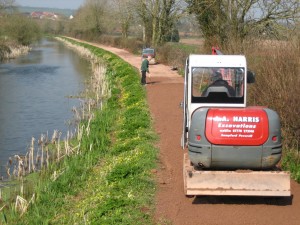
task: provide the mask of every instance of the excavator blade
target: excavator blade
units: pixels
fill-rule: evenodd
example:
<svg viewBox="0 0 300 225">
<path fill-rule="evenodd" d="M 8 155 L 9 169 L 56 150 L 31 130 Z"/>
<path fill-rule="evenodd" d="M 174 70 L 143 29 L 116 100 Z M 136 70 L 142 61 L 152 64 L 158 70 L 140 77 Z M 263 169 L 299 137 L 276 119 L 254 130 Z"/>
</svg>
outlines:
<svg viewBox="0 0 300 225">
<path fill-rule="evenodd" d="M 184 157 L 184 166 L 183 171 L 185 195 L 189 196 L 198 195 L 213 195 L 248 196 L 291 196 L 290 183 L 290 175 L 288 172 L 278 171 L 252 171 L 248 170 L 234 171 L 205 171 L 195 170 L 191 164 L 187 154 L 185 152 Z"/>
</svg>

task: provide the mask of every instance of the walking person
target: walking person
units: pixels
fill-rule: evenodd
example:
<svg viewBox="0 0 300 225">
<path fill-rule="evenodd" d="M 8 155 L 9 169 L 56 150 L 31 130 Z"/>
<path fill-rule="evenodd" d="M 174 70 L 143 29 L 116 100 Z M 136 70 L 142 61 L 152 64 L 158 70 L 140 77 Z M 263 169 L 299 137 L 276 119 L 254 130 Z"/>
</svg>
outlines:
<svg viewBox="0 0 300 225">
<path fill-rule="evenodd" d="M 151 60 L 151 56 L 149 56 L 145 59 L 144 59 L 141 65 L 141 72 L 142 76 L 141 79 L 141 83 L 142 85 L 146 85 L 146 73 L 150 73 L 149 70 L 149 61 Z"/>
</svg>

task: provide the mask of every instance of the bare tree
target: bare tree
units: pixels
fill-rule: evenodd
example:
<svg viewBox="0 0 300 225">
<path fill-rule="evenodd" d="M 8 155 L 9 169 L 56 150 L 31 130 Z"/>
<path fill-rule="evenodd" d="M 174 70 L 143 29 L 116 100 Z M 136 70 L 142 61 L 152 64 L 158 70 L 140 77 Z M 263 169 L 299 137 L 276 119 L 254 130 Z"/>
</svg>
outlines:
<svg viewBox="0 0 300 225">
<path fill-rule="evenodd" d="M 90 23 L 91 23 L 93 27 L 92 28 L 97 34 L 101 34 L 102 33 L 102 29 L 101 25 L 102 25 L 101 17 L 103 17 L 105 10 L 104 11 L 106 2 L 107 3 L 105 0 L 100 1 L 98 0 L 88 0 L 86 5 L 88 9 L 89 13 L 86 15 L 89 22 Z"/>
<path fill-rule="evenodd" d="M 0 12 L 11 12 L 15 10 L 15 0 L 0 0 Z"/>
<path fill-rule="evenodd" d="M 155 41 L 157 42 L 155 43 L 162 43 L 166 41 L 168 41 L 168 39 L 171 34 L 172 37 L 172 34 L 175 28 L 177 22 L 180 18 L 184 16 L 185 7 L 184 6 L 182 1 L 170 0 L 163 0 L 162 3 L 162 11 L 160 19 L 159 28 L 159 36 L 158 34 L 159 39 Z"/>
<path fill-rule="evenodd" d="M 276 1 L 260 0 L 186 0 L 189 12 L 195 14 L 201 29 L 206 40 L 208 41 L 210 45 L 219 44 L 224 44 L 230 41 L 242 43 L 245 38 L 252 35 L 263 35 L 270 34 L 274 36 L 279 34 L 280 29 L 286 28 L 288 24 L 294 23 L 295 19 L 299 17 L 299 7 L 300 3 L 299 0 L 278 0 Z"/>
<path fill-rule="evenodd" d="M 179 17 L 182 10 L 181 0 L 138 0 L 136 6 L 136 10 L 138 17 L 141 21 L 142 25 L 145 29 L 146 36 L 149 43 L 151 39 L 151 45 L 155 46 L 166 41 L 166 37 L 170 31 L 171 32 L 174 27 L 176 22 Z"/>
<path fill-rule="evenodd" d="M 138 0 L 136 3 L 135 8 L 135 12 L 139 21 L 139 25 L 142 27 L 143 31 L 143 40 L 144 44 L 150 43 L 152 34 L 152 29 L 151 24 L 152 20 L 152 16 L 149 9 L 148 2 L 147 0 Z"/>
<path fill-rule="evenodd" d="M 117 23 L 121 26 L 121 30 L 122 36 L 123 38 L 127 38 L 130 26 L 133 19 L 134 10 L 133 9 L 133 4 L 135 4 L 135 1 L 133 0 L 113 0 L 114 7 L 112 8 L 116 11 L 114 15 L 116 16 L 114 18 L 119 22 Z"/>
<path fill-rule="evenodd" d="M 71 24 L 70 30 L 76 34 L 74 35 L 79 35 L 83 34 L 93 38 L 98 36 L 102 34 L 104 30 L 105 24 L 105 17 L 109 11 L 108 8 L 108 0 L 86 0 L 85 4 L 78 10 Z"/>
</svg>

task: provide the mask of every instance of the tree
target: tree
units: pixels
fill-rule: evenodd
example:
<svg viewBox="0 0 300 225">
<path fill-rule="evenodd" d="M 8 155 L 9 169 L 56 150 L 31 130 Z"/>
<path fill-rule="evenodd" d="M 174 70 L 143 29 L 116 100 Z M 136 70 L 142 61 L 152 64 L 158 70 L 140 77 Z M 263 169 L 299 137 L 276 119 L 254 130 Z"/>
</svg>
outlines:
<svg viewBox="0 0 300 225">
<path fill-rule="evenodd" d="M 113 8 L 117 11 L 115 13 L 115 17 L 117 20 L 121 27 L 122 36 L 123 38 L 127 38 L 131 22 L 132 22 L 134 10 L 133 9 L 133 4 L 136 2 L 133 0 L 113 0 L 113 2 L 116 7 Z"/>
<path fill-rule="evenodd" d="M 80 8 L 79 9 L 75 15 L 74 18 L 70 24 L 70 31 L 74 33 L 76 35 L 83 35 L 83 34 L 90 37 L 96 37 L 100 35 L 104 32 L 105 16 L 109 10 L 107 10 L 107 6 L 108 0 L 87 0 L 84 5 Z"/>
<path fill-rule="evenodd" d="M 178 19 L 182 10 L 181 0 L 139 0 L 136 6 L 136 11 L 139 18 L 141 22 L 143 27 L 145 28 L 146 36 L 153 46 L 155 46 L 166 41 L 170 33 L 175 28 L 175 23 Z"/>
<path fill-rule="evenodd" d="M 135 7 L 135 11 L 138 19 L 143 30 L 143 43 L 146 44 L 148 43 L 148 45 L 151 41 L 150 37 L 152 36 L 152 30 L 151 23 L 152 19 L 151 15 L 150 10 L 148 10 L 147 0 L 138 0 Z"/>
<path fill-rule="evenodd" d="M 15 0 L 0 0 L 0 12 L 11 13 L 15 11 Z"/>
<path fill-rule="evenodd" d="M 18 15 L 14 15 L 9 17 L 10 18 L 9 22 L 6 26 L 6 33 L 9 37 L 11 40 L 15 40 L 18 44 L 25 45 L 29 45 L 36 41 L 40 39 L 41 35 L 41 31 L 40 28 L 35 21 L 31 20 L 33 19 L 26 18 L 23 16 Z"/>
<path fill-rule="evenodd" d="M 5 34 L 5 24 L 8 23 L 7 17 L 15 11 L 14 0 L 0 0 L 0 15 L 1 19 L 0 28 L 0 35 L 1 37 L 4 32 Z"/>
<path fill-rule="evenodd" d="M 221 44 L 222 45 L 229 43 L 229 41 L 242 44 L 246 37 L 261 35 L 268 33 L 274 35 L 278 34 L 278 30 L 285 28 L 287 24 L 293 23 L 298 16 L 299 19 L 299 7 L 300 3 L 299 0 L 278 0 L 274 1 L 260 0 L 198 0 L 186 0 L 189 13 L 195 14 L 201 29 L 204 37 L 209 45 Z"/>
<path fill-rule="evenodd" d="M 176 21 L 178 20 L 180 16 L 180 12 L 182 11 L 181 5 L 178 4 L 180 3 L 173 0 L 162 0 L 162 5 L 161 14 L 159 18 L 158 32 L 157 39 L 154 41 L 157 43 L 162 43 L 168 41 L 170 41 L 169 36 L 172 40 L 172 36 L 176 35 L 176 30 L 178 31 L 175 27 Z M 179 39 L 179 33 L 178 35 L 178 41 Z"/>
<path fill-rule="evenodd" d="M 0 41 L 3 46 L 9 46 L 14 44 L 29 45 L 40 38 L 41 33 L 39 28 L 36 22 L 24 16 L 20 15 L 17 11 L 14 0 L 0 0 L 0 14 L 1 18 L 0 29 Z"/>
</svg>

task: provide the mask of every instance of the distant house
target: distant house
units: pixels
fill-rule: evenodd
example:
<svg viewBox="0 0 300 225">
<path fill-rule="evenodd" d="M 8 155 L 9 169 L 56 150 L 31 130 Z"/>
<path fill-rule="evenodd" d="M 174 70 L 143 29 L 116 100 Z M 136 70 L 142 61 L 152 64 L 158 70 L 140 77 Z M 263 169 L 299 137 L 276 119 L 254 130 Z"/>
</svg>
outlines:
<svg viewBox="0 0 300 225">
<path fill-rule="evenodd" d="M 58 19 L 58 15 L 56 15 L 56 14 L 52 12 L 47 12 L 35 11 L 31 13 L 31 17 L 33 18 L 42 19 L 47 19 L 56 20 Z"/>
<path fill-rule="evenodd" d="M 43 12 L 41 12 L 35 11 L 31 13 L 31 17 L 33 18 L 37 18 L 42 19 L 43 17 Z"/>
</svg>

